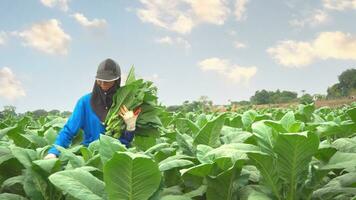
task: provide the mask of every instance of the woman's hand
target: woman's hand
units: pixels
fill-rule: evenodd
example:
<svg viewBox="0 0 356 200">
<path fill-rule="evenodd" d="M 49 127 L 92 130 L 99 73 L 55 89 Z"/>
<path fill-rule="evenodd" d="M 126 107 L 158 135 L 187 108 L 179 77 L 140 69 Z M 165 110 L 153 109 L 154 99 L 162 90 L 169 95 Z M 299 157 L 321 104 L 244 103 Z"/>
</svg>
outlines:
<svg viewBox="0 0 356 200">
<path fill-rule="evenodd" d="M 50 153 L 44 157 L 45 160 L 48 159 L 58 158 L 57 157 L 55 154 Z"/>
<path fill-rule="evenodd" d="M 125 122 L 126 126 L 126 130 L 129 131 L 134 131 L 136 128 L 136 123 L 138 116 L 141 111 L 141 109 L 140 108 L 135 111 L 135 112 L 128 110 L 126 106 L 124 104 L 120 109 L 119 114 L 123 119 Z"/>
</svg>

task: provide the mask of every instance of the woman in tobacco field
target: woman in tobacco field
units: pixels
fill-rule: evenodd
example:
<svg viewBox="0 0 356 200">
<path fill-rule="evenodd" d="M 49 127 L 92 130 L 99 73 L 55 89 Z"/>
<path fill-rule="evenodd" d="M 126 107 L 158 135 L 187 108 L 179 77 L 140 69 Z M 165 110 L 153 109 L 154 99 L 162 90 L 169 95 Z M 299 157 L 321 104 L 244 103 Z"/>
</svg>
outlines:
<svg viewBox="0 0 356 200">
<path fill-rule="evenodd" d="M 105 132 L 105 126 L 104 121 L 113 102 L 113 97 L 116 91 L 120 87 L 121 79 L 121 72 L 120 67 L 113 59 L 106 59 L 98 66 L 95 83 L 92 92 L 80 98 L 77 103 L 72 114 L 56 138 L 55 144 L 67 148 L 71 143 L 73 138 L 81 128 L 84 132 L 84 136 L 82 144 L 86 146 L 100 137 L 100 134 Z M 122 106 L 118 114 L 122 117 L 126 125 L 126 129 L 119 139 L 121 143 L 128 147 L 134 136 L 134 131 L 136 127 L 136 121 L 140 111 L 134 112 L 129 110 L 124 106 Z M 48 151 L 48 155 L 44 159 L 56 158 L 60 153 L 54 146 Z"/>
</svg>

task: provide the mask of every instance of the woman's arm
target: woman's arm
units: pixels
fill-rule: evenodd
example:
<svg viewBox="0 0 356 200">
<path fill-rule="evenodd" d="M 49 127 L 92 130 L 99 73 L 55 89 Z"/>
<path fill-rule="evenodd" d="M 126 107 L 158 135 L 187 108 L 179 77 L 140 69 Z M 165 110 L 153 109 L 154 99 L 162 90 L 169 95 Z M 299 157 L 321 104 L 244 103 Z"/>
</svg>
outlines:
<svg viewBox="0 0 356 200">
<path fill-rule="evenodd" d="M 72 114 L 62 129 L 57 136 L 56 140 L 54 144 L 67 148 L 71 143 L 73 138 L 78 132 L 79 128 L 83 127 L 82 126 L 84 115 L 84 110 L 83 101 L 80 99 L 77 103 Z M 54 154 L 59 157 L 60 152 L 54 147 L 52 147 L 48 152 L 48 154 Z"/>
<path fill-rule="evenodd" d="M 119 139 L 120 142 L 126 146 L 126 148 L 129 148 L 130 147 L 130 143 L 131 143 L 134 137 L 134 131 L 130 131 L 126 130 L 121 135 Z"/>
</svg>

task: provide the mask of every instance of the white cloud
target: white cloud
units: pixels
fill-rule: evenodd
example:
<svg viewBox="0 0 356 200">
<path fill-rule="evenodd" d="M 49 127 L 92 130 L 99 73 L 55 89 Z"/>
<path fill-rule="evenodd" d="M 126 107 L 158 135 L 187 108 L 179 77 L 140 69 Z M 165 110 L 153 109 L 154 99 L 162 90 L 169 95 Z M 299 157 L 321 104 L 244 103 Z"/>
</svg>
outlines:
<svg viewBox="0 0 356 200">
<path fill-rule="evenodd" d="M 189 33 L 192 29 L 194 25 L 194 24 L 193 20 L 189 17 L 184 15 L 180 15 L 177 19 L 173 24 L 171 28 L 172 30 L 177 32 L 180 33 L 184 34 Z"/>
<path fill-rule="evenodd" d="M 51 8 L 56 7 L 60 8 L 63 11 L 68 11 L 69 7 L 68 8 L 68 4 L 70 0 L 41 0 L 41 3 L 46 6 Z"/>
<path fill-rule="evenodd" d="M 221 59 L 216 57 L 212 57 L 201 61 L 198 64 L 201 70 L 206 71 L 214 71 L 218 73 L 220 75 L 235 83 L 239 83 L 248 84 L 248 83 L 253 76 L 257 73 L 257 67 L 253 66 L 244 67 L 235 64 L 231 64 L 229 60 L 225 59 Z"/>
<path fill-rule="evenodd" d="M 257 67 L 253 66 L 248 67 L 244 67 L 236 65 L 225 75 L 229 78 L 229 79 L 237 83 L 241 82 L 247 84 L 252 77 L 257 73 Z"/>
<path fill-rule="evenodd" d="M 191 47 L 190 43 L 186 40 L 180 37 L 176 37 L 174 38 L 167 36 L 164 37 L 156 39 L 156 42 L 160 44 L 175 45 L 182 46 L 186 49 L 190 49 Z"/>
<path fill-rule="evenodd" d="M 166 1 L 158 0 L 140 0 L 144 7 L 137 10 L 137 14 L 141 21 L 152 24 L 165 29 L 183 34 L 189 34 L 194 27 L 201 23 L 209 23 L 219 25 L 223 25 L 229 13 L 229 8 L 228 8 L 226 0 L 164 0 Z"/>
<path fill-rule="evenodd" d="M 312 17 L 312 23 L 316 24 L 320 24 L 326 22 L 328 18 L 328 16 L 326 12 L 322 10 L 316 10 L 316 11 Z"/>
<path fill-rule="evenodd" d="M 216 71 L 223 74 L 224 73 L 227 71 L 229 65 L 229 61 L 225 59 L 222 59 L 215 57 L 211 58 L 209 58 L 199 62 L 198 64 L 203 71 Z"/>
<path fill-rule="evenodd" d="M 7 34 L 3 31 L 0 31 L 0 45 L 4 45 L 6 41 Z"/>
<path fill-rule="evenodd" d="M 63 31 L 60 26 L 60 22 L 54 18 L 50 20 L 46 21 L 33 25 L 30 29 L 14 34 L 20 37 L 24 40 L 24 45 L 32 47 L 40 51 L 50 54 L 67 54 L 68 50 L 69 43 L 71 39 L 70 36 Z"/>
<path fill-rule="evenodd" d="M 303 19 L 296 19 L 289 21 L 289 24 L 293 26 L 299 27 L 303 27 L 307 25 L 312 26 L 314 26 L 326 23 L 329 19 L 328 13 L 323 10 L 316 9 L 318 10 L 314 10 L 308 17 L 304 17 Z"/>
<path fill-rule="evenodd" d="M 340 11 L 348 9 L 356 9 L 356 0 L 323 0 L 323 6 L 328 9 L 333 10 L 338 10 Z"/>
<path fill-rule="evenodd" d="M 351 35 L 350 33 L 334 32 L 324 32 L 319 35 L 314 42 L 314 48 L 317 56 L 322 59 L 334 58 L 335 59 L 349 59 L 356 60 L 356 35 Z"/>
<path fill-rule="evenodd" d="M 274 56 L 273 57 L 279 64 L 290 67 L 295 67 L 304 66 L 309 64 L 313 61 L 314 57 L 314 50 L 311 44 L 307 42 L 300 42 L 289 40 L 285 41 L 283 41 L 279 42 L 277 46 L 268 49 L 267 51 L 270 55 Z"/>
<path fill-rule="evenodd" d="M 106 26 L 107 24 L 106 20 L 104 19 L 99 19 L 95 18 L 92 20 L 91 21 L 86 18 L 82 13 L 76 13 L 71 16 L 79 23 L 79 24 L 85 27 L 94 28 L 101 28 Z"/>
<path fill-rule="evenodd" d="M 237 21 L 240 21 L 246 19 L 246 6 L 249 1 L 250 0 L 236 0 L 235 7 L 235 11 L 234 13 Z"/>
<path fill-rule="evenodd" d="M 234 43 L 234 47 L 238 49 L 241 48 L 245 48 L 248 46 L 246 44 L 239 41 L 235 41 Z"/>
<path fill-rule="evenodd" d="M 158 43 L 163 44 L 167 44 L 172 45 L 174 43 L 172 38 L 168 36 L 167 36 L 160 38 L 155 41 Z"/>
<path fill-rule="evenodd" d="M 215 24 L 222 25 L 226 19 L 229 13 L 229 8 L 228 10 L 227 4 L 225 0 L 187 0 L 191 6 L 194 12 L 195 16 L 197 16 L 199 21 Z"/>
<path fill-rule="evenodd" d="M 275 46 L 268 49 L 267 52 L 280 64 L 289 67 L 296 67 L 296 68 L 308 65 L 314 61 L 318 59 L 345 59 L 356 60 L 356 36 L 352 36 L 350 33 L 336 32 L 321 32 L 315 40 L 307 42 L 303 41 L 292 41 L 294 40 L 281 41 Z"/>
<path fill-rule="evenodd" d="M 0 69 L 0 96 L 10 100 L 13 100 L 17 98 L 26 96 L 26 94 L 23 88 L 22 87 L 21 82 L 18 80 L 16 78 L 14 74 L 11 70 L 11 69 L 7 67 L 2 67 L 4 68 Z"/>
</svg>

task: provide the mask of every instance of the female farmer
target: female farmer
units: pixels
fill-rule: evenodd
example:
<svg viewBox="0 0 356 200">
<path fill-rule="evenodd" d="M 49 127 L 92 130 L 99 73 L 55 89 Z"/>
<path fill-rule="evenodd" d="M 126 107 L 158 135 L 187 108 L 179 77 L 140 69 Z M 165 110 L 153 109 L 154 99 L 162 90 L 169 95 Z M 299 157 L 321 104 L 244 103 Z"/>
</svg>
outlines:
<svg viewBox="0 0 356 200">
<path fill-rule="evenodd" d="M 113 101 L 113 95 L 120 86 L 121 78 L 121 72 L 120 67 L 113 59 L 105 59 L 98 67 L 96 76 L 96 80 L 94 84 L 93 91 L 90 93 L 85 95 L 79 99 L 72 114 L 56 138 L 55 144 L 67 148 L 71 143 L 73 138 L 81 128 L 84 132 L 84 138 L 82 144 L 87 146 L 92 142 L 99 139 L 101 133 L 105 133 L 105 128 L 104 121 Z M 134 114 L 133 112 L 128 110 L 125 106 L 120 108 L 119 114 L 124 120 L 126 125 L 126 129 L 119 139 L 122 144 L 128 146 L 133 139 L 136 125 L 136 121 L 139 113 Z M 59 155 L 59 151 L 53 146 L 49 151 L 45 159 L 54 158 Z"/>
</svg>

